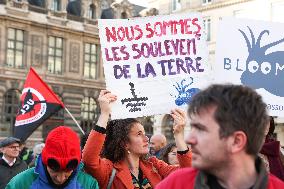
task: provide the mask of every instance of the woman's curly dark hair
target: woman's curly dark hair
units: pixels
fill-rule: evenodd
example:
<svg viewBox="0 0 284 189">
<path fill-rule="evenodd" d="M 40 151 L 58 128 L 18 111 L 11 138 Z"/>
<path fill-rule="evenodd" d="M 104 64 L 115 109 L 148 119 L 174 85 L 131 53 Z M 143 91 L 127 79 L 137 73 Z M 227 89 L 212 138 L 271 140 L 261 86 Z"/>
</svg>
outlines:
<svg viewBox="0 0 284 189">
<path fill-rule="evenodd" d="M 169 154 L 174 147 L 176 147 L 176 143 L 174 142 L 172 142 L 166 145 L 166 146 L 161 149 L 161 156 L 160 154 L 161 160 L 162 160 L 168 164 L 169 164 L 168 154 Z"/>
<path fill-rule="evenodd" d="M 128 118 L 126 119 L 122 119 L 112 120 L 107 123 L 106 132 L 106 137 L 101 155 L 106 158 L 112 161 L 113 163 L 118 162 L 124 159 L 125 157 L 125 145 L 129 142 L 129 138 L 128 135 L 132 127 L 135 123 L 141 123 L 136 119 L 132 118 Z"/>
<path fill-rule="evenodd" d="M 270 118 L 270 123 L 269 130 L 266 136 L 267 139 L 273 139 L 274 129 L 275 131 L 275 124 L 274 119 L 271 115 Z"/>
</svg>

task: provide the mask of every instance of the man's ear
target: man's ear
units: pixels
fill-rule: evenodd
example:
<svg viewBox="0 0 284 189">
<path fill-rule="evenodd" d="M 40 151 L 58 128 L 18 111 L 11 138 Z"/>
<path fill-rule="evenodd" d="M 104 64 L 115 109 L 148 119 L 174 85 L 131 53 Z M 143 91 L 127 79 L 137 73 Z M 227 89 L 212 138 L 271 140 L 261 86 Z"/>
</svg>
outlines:
<svg viewBox="0 0 284 189">
<path fill-rule="evenodd" d="M 241 151 L 245 149 L 247 142 L 247 138 L 246 134 L 242 131 L 235 131 L 230 138 L 230 148 L 232 153 L 236 153 Z"/>
</svg>

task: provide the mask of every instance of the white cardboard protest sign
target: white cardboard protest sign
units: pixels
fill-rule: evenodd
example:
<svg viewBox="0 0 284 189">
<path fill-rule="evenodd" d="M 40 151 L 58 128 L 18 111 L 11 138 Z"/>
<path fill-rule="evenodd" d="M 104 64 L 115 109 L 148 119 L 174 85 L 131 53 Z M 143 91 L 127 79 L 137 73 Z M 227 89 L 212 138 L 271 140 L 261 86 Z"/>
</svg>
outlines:
<svg viewBox="0 0 284 189">
<path fill-rule="evenodd" d="M 267 104 L 267 108 L 271 116 L 279 116 L 283 117 L 284 109 L 284 29 L 284 24 L 260 21 L 231 18 L 225 18 L 219 23 L 218 31 L 216 53 L 216 63 L 213 68 L 214 72 L 215 81 L 219 83 L 227 83 L 242 84 L 254 88 L 261 95 Z"/>
<path fill-rule="evenodd" d="M 103 63 L 107 89 L 118 96 L 118 100 L 114 104 L 112 110 L 112 119 L 147 116 L 151 115 L 168 113 L 175 107 L 185 108 L 192 97 L 196 93 L 202 88 L 208 85 L 209 80 L 207 76 L 210 69 L 208 62 L 208 53 L 203 28 L 203 21 L 200 14 L 195 13 L 191 14 L 187 13 L 183 14 L 127 19 L 106 19 L 98 21 Z"/>
</svg>

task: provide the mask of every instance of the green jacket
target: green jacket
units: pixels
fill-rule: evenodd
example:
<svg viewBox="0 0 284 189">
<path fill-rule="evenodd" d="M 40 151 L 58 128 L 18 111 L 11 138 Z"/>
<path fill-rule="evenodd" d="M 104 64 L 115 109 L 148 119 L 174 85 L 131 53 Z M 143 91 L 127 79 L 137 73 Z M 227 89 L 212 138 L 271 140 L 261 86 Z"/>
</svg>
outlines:
<svg viewBox="0 0 284 189">
<path fill-rule="evenodd" d="M 5 189 L 53 189 L 54 187 L 49 183 L 44 166 L 41 159 L 41 155 L 37 160 L 36 166 L 25 171 L 15 176 L 8 184 Z M 81 163 L 76 170 L 72 173 L 71 178 L 67 186 L 64 187 L 64 189 L 99 189 L 98 184 L 96 180 L 92 177 L 86 173 L 82 171 L 84 165 Z"/>
</svg>

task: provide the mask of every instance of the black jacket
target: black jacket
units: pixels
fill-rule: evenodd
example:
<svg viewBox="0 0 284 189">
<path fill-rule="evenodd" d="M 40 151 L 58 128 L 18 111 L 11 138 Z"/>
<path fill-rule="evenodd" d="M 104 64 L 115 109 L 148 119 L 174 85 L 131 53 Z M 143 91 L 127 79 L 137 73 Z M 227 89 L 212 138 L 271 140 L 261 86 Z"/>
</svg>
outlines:
<svg viewBox="0 0 284 189">
<path fill-rule="evenodd" d="M 17 158 L 15 163 L 14 165 L 10 167 L 1 157 L 0 160 L 0 189 L 6 188 L 5 187 L 12 178 L 19 173 L 27 169 L 28 168 L 26 163 L 22 160 L 18 158 Z"/>
</svg>

